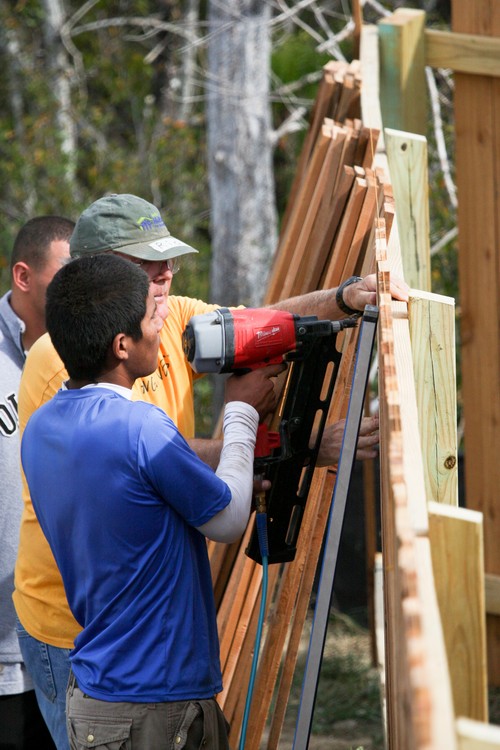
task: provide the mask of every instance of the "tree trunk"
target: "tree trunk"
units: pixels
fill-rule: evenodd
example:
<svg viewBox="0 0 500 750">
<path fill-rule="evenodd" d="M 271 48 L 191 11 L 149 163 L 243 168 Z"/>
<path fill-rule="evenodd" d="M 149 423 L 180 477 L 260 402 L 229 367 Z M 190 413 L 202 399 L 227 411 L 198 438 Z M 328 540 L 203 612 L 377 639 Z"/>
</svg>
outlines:
<svg viewBox="0 0 500 750">
<path fill-rule="evenodd" d="M 254 0 L 228 0 L 224 3 L 209 2 L 209 30 L 207 100 L 208 173 L 212 212 L 212 250 L 211 295 L 213 300 L 227 305 L 242 304 L 253 306 L 261 304 L 271 262 L 277 239 L 277 223 L 272 162 L 271 117 L 269 101 L 270 27 L 270 4 Z"/>
<path fill-rule="evenodd" d="M 75 180 L 77 156 L 76 139 L 76 128 L 71 111 L 71 94 L 70 85 L 71 73 L 69 60 L 61 39 L 61 28 L 64 22 L 64 8 L 61 0 L 43 0 L 45 13 L 43 33 L 48 63 L 48 71 L 51 81 L 51 85 L 57 104 L 56 121 L 60 136 L 62 152 L 66 158 L 66 178 L 69 188 L 74 190 L 76 186 Z"/>
</svg>

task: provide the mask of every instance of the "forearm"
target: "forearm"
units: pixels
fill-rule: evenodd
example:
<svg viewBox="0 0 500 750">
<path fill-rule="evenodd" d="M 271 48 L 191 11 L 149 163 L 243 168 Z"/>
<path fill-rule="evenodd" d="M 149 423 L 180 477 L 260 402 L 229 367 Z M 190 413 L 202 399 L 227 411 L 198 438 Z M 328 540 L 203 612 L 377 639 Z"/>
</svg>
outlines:
<svg viewBox="0 0 500 750">
<path fill-rule="evenodd" d="M 338 320 L 346 317 L 346 311 L 342 311 L 337 304 L 336 297 L 338 287 L 325 290 L 320 290 L 278 302 L 270 307 L 281 310 L 285 310 L 302 316 L 309 315 L 315 315 L 320 319 Z M 344 285 L 341 291 L 341 296 L 344 306 L 353 311 L 362 312 L 367 305 L 375 305 L 377 300 L 376 289 L 376 274 L 371 274 L 348 285 Z M 392 276 L 390 290 L 393 298 L 404 301 L 408 300 L 409 287 L 404 280 Z M 344 283 L 349 280 L 343 279 Z"/>
<path fill-rule="evenodd" d="M 302 316 L 311 315 L 315 315 L 321 320 L 337 320 L 345 317 L 345 315 L 339 308 L 336 302 L 336 287 L 331 289 L 314 291 L 306 294 L 294 297 L 281 301 L 269 306 L 272 309 L 284 310 Z"/>
<path fill-rule="evenodd" d="M 219 464 L 223 443 L 222 439 L 208 439 L 194 438 L 187 441 L 192 449 L 198 456 L 202 460 L 215 470 Z"/>
<path fill-rule="evenodd" d="M 253 464 L 256 435 L 259 419 L 257 411 L 248 404 L 240 402 L 232 402 L 226 405 L 224 420 L 224 443 L 216 473 L 228 486 L 231 492 L 231 501 L 223 510 L 198 529 L 210 539 L 221 542 L 232 542 L 239 538 L 245 530 L 250 513 L 253 485 Z"/>
</svg>

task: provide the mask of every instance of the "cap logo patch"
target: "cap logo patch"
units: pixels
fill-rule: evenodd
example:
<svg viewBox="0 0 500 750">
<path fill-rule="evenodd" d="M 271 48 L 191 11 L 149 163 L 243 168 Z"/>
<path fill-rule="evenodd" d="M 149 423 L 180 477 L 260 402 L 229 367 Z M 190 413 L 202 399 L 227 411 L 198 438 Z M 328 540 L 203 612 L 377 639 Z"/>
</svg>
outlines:
<svg viewBox="0 0 500 750">
<path fill-rule="evenodd" d="M 148 243 L 150 247 L 162 253 L 168 251 L 172 250 L 173 248 L 188 247 L 185 243 L 171 236 L 164 238 Z"/>
<path fill-rule="evenodd" d="M 152 217 L 140 217 L 136 222 L 140 229 L 145 232 L 157 229 L 166 229 L 164 222 L 159 214 Z"/>
</svg>

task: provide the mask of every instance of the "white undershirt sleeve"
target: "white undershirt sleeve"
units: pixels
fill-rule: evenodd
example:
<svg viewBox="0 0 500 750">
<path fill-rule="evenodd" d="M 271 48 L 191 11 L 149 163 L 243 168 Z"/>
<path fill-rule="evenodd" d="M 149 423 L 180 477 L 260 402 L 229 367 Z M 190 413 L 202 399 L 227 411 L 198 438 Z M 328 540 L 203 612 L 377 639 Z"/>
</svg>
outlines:
<svg viewBox="0 0 500 750">
<path fill-rule="evenodd" d="M 225 405 L 223 425 L 224 437 L 220 460 L 216 472 L 217 476 L 227 483 L 231 492 L 231 500 L 226 507 L 198 529 L 205 536 L 215 541 L 227 543 L 235 541 L 243 534 L 249 519 L 253 488 L 253 467 L 256 436 L 259 420 L 258 412 L 248 403 L 233 401 Z"/>
</svg>

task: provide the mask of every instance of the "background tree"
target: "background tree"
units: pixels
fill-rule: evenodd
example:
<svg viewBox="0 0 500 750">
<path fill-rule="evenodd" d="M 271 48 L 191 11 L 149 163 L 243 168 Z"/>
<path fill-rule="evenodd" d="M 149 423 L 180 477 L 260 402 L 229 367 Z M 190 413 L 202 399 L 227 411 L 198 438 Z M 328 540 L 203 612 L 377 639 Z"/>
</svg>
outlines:
<svg viewBox="0 0 500 750">
<path fill-rule="evenodd" d="M 272 157 L 272 128 L 269 95 L 269 71 L 271 55 L 270 30 L 271 9 L 269 4 L 253 0 L 234 0 L 224 3 L 209 3 L 209 23 L 207 103 L 208 169 L 212 213 L 212 247 L 211 290 L 215 299 L 224 300 L 225 304 L 244 304 L 255 306 L 262 302 L 264 287 L 277 239 L 277 224 Z"/>
</svg>

